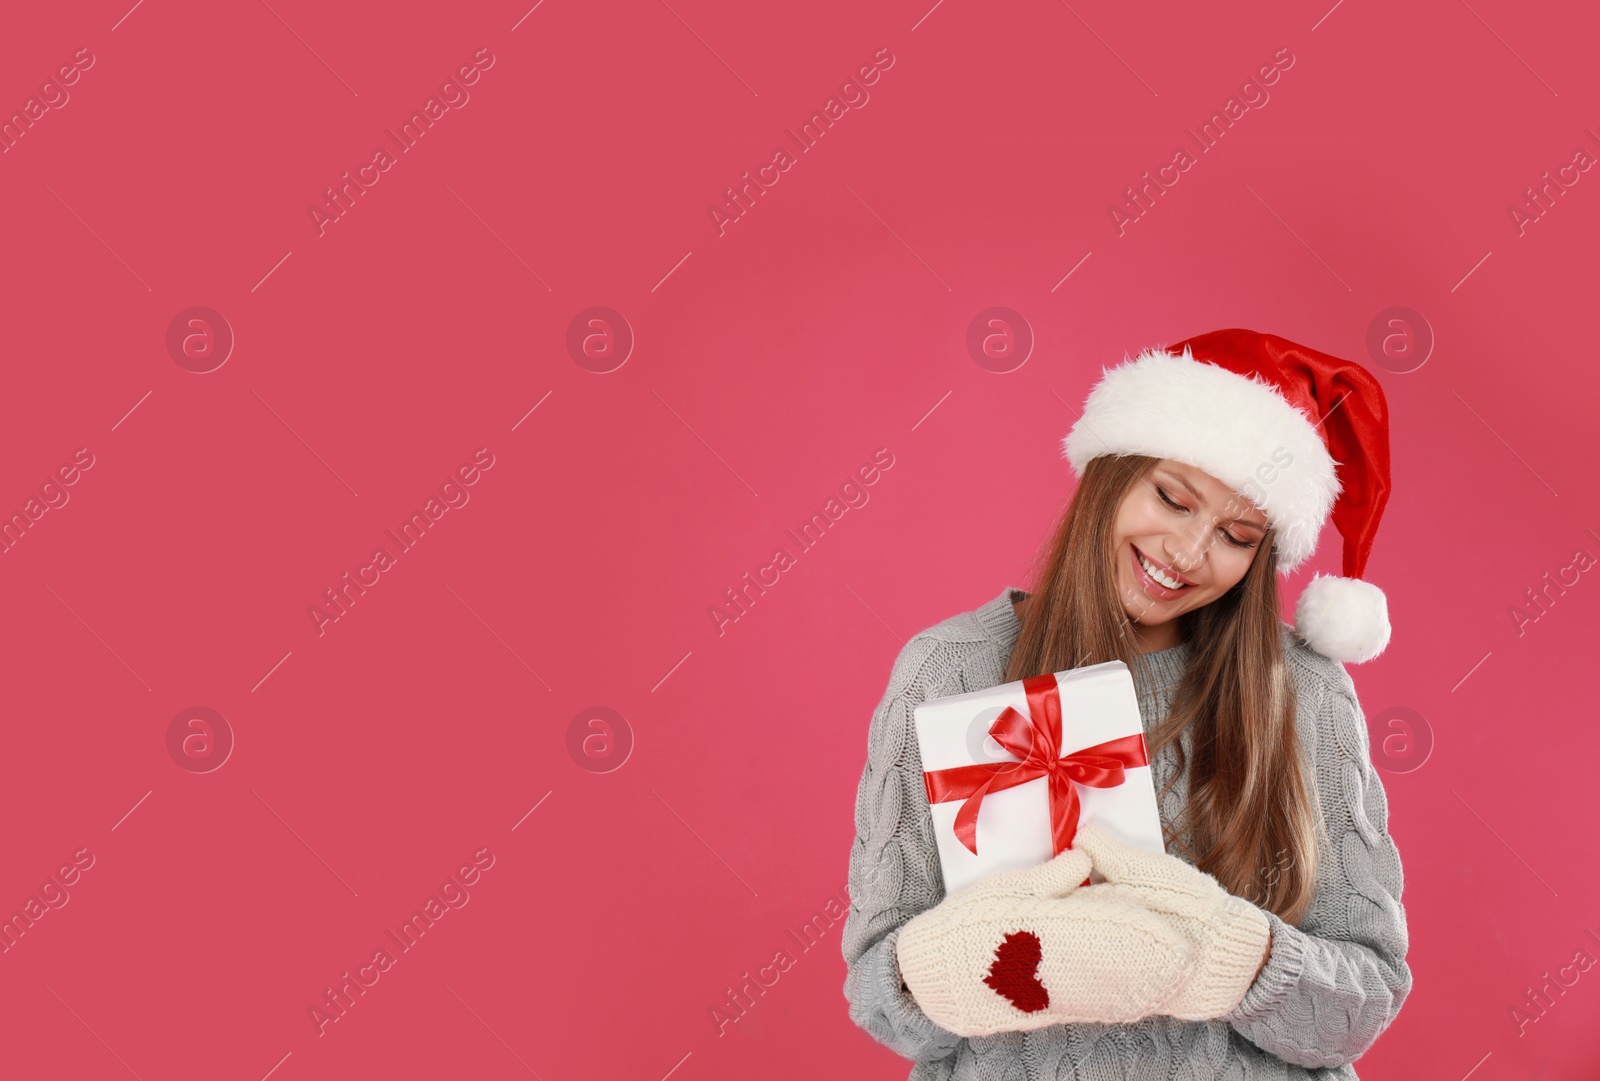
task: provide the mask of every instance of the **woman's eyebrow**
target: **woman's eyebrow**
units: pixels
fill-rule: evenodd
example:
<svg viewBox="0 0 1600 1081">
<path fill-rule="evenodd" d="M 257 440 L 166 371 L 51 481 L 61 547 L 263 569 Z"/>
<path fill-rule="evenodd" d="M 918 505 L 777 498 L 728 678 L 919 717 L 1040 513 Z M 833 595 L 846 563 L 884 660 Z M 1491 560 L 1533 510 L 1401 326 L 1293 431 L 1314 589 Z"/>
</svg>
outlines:
<svg viewBox="0 0 1600 1081">
<path fill-rule="evenodd" d="M 1206 502 L 1188 480 L 1179 474 L 1168 471 L 1162 475 L 1170 478 L 1183 486 L 1196 501 L 1204 505 Z M 1267 528 L 1266 524 L 1250 521 L 1236 517 L 1229 523 L 1257 530 L 1264 533 Z"/>
</svg>

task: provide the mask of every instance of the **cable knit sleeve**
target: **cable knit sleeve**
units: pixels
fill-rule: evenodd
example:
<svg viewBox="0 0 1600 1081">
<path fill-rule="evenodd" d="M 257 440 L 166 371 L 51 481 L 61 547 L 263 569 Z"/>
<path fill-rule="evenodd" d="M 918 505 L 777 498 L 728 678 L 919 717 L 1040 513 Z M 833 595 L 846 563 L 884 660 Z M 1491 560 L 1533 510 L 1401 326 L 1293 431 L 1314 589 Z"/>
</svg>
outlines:
<svg viewBox="0 0 1600 1081">
<path fill-rule="evenodd" d="M 1411 988 L 1413 975 L 1405 961 L 1409 938 L 1401 900 L 1402 870 L 1397 848 L 1388 833 L 1387 797 L 1370 759 L 1366 724 L 1350 677 L 1341 663 L 1310 654 L 1316 669 L 1299 689 L 1301 740 L 1312 749 L 1318 800 L 1326 827 L 1326 838 L 1320 842 L 1315 901 L 1298 929 L 1269 912 L 1272 933 L 1269 960 L 1239 1006 L 1223 1019 L 1252 1043 L 1286 1061 L 1306 1067 L 1332 1067 L 1351 1063 L 1369 1049 L 1398 1013 Z M 1314 719 L 1314 732 L 1304 721 Z"/>
<path fill-rule="evenodd" d="M 913 720 L 915 705 L 946 692 L 929 694 L 930 684 L 949 665 L 950 644 L 921 634 L 906 645 L 895 662 L 887 690 L 872 717 L 867 740 L 867 757 L 854 808 L 856 833 L 849 860 L 848 884 L 851 903 L 842 935 L 842 949 L 848 969 L 844 990 L 852 1020 L 879 1042 L 912 1061 L 935 1061 L 953 1055 L 961 1038 L 929 1020 L 903 985 L 895 953 L 900 929 L 912 917 L 936 904 L 944 895 Z"/>
</svg>

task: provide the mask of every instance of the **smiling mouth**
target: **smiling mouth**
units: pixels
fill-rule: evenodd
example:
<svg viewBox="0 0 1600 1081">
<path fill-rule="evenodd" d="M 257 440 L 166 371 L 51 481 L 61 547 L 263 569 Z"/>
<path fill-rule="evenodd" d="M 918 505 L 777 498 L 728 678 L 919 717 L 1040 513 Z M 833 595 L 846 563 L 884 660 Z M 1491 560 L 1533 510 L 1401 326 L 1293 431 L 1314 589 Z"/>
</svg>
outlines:
<svg viewBox="0 0 1600 1081">
<path fill-rule="evenodd" d="M 1148 559 L 1138 548 L 1130 543 L 1134 556 L 1135 565 L 1141 575 L 1148 580 L 1148 584 L 1153 586 L 1163 593 L 1174 595 L 1194 586 L 1194 583 L 1188 582 L 1163 569 L 1153 561 Z M 1167 582 L 1176 582 L 1176 585 L 1168 585 Z"/>
</svg>

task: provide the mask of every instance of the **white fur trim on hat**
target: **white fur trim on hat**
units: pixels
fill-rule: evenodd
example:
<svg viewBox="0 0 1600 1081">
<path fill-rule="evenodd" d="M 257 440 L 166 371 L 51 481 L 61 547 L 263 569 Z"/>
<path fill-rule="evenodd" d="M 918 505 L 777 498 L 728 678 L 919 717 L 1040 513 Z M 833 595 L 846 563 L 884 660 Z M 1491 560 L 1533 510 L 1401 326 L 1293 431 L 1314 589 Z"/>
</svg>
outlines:
<svg viewBox="0 0 1600 1081">
<path fill-rule="evenodd" d="M 1385 594 L 1380 588 L 1365 580 L 1317 574 L 1303 589 L 1296 603 L 1295 632 L 1315 651 L 1333 659 L 1350 663 L 1361 663 L 1376 657 L 1387 647 L 1391 634 Z"/>
<path fill-rule="evenodd" d="M 1088 460 L 1104 454 L 1134 453 L 1172 459 L 1200 468 L 1251 500 L 1268 518 L 1275 529 L 1280 573 L 1291 572 L 1315 551 L 1317 539 L 1341 489 L 1333 461 L 1313 421 L 1267 382 L 1194 359 L 1187 345 L 1180 357 L 1156 348 L 1106 371 L 1086 401 L 1084 413 L 1063 441 L 1063 453 L 1080 477 Z"/>
</svg>

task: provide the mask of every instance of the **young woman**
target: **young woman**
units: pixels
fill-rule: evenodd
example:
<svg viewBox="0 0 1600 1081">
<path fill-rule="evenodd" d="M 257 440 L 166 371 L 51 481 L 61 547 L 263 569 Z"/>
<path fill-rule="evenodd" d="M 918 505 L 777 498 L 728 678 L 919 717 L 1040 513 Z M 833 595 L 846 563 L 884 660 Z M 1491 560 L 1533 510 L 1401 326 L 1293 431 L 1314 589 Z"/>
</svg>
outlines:
<svg viewBox="0 0 1600 1081">
<path fill-rule="evenodd" d="M 901 652 L 871 724 L 849 867 L 851 905 L 842 937 L 850 1017 L 877 1040 L 915 1063 L 911 1079 L 1356 1078 L 1351 1065 L 1392 1022 L 1411 990 L 1400 859 L 1387 830 L 1388 801 L 1369 759 L 1365 720 L 1346 666 L 1382 653 L 1391 635 L 1383 592 L 1360 578 L 1389 489 L 1387 408 L 1379 383 L 1362 367 L 1274 336 L 1232 328 L 1145 353 L 1104 373 L 1062 448 L 1081 481 L 1041 557 L 1032 594 L 1016 588 L 916 635 Z M 1057 858 L 1030 870 L 997 874 L 945 898 L 912 714 L 919 702 L 1112 659 L 1127 662 L 1134 675 L 1168 852 L 1138 851 L 1088 823 Z M 1316 576 L 1300 593 L 1293 629 L 1281 620 L 1277 578 L 1308 559 L 1330 514 L 1344 541 L 1344 577 Z M 1106 881 L 1083 886 L 1092 865 Z"/>
</svg>

